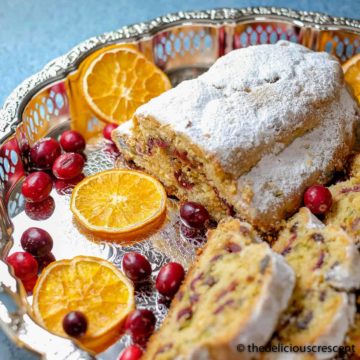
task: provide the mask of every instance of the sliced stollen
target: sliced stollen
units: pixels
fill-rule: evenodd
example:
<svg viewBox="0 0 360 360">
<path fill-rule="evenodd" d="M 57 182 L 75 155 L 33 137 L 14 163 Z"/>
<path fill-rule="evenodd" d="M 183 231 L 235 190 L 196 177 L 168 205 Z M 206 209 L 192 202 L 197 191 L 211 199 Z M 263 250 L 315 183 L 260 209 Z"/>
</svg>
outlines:
<svg viewBox="0 0 360 360">
<path fill-rule="evenodd" d="M 332 346 L 341 345 L 353 320 L 355 312 L 354 295 L 346 292 L 360 287 L 360 255 L 356 248 L 354 241 L 346 232 L 339 227 L 331 225 L 326 226 L 314 217 L 307 208 L 302 208 L 293 218 L 289 220 L 284 230 L 280 232 L 278 241 L 273 244 L 273 250 L 283 255 L 296 274 L 296 285 L 288 308 L 282 316 L 271 344 L 284 344 L 302 346 L 310 345 L 323 346 Z M 269 354 L 265 357 L 270 359 L 301 358 L 329 359 L 335 355 L 330 351 L 325 352 L 315 351 L 311 353 Z"/>
<path fill-rule="evenodd" d="M 355 298 L 353 294 L 348 294 L 344 292 L 339 292 L 329 287 L 323 285 L 318 288 L 310 288 L 305 292 L 295 288 L 294 295 L 294 299 L 285 313 L 280 320 L 279 326 L 279 330 L 271 341 L 271 345 L 282 344 L 282 346 L 289 345 L 300 347 L 311 346 L 320 346 L 314 352 L 308 351 L 298 352 L 268 353 L 263 356 L 263 359 L 270 360 L 299 360 L 332 359 L 337 354 L 331 350 L 336 346 L 342 345 L 349 328 L 353 322 L 355 314 Z M 325 351 L 320 350 L 322 346 L 326 347 Z"/>
<path fill-rule="evenodd" d="M 356 289 L 360 287 L 360 255 L 356 247 L 353 239 L 340 226 L 322 224 L 306 207 L 300 209 L 299 213 L 289 220 L 285 229 L 281 231 L 278 239 L 272 247 L 274 251 L 283 255 L 298 276 L 297 280 L 303 288 L 314 286 L 322 281 L 337 289 L 346 290 Z"/>
<path fill-rule="evenodd" d="M 325 224 L 331 224 L 342 227 L 344 229 L 353 237 L 357 246 L 360 247 L 360 177 L 356 176 L 352 176 L 349 180 L 337 183 L 329 187 L 332 194 L 333 202 L 331 209 L 327 213 L 325 219 Z M 354 167 L 352 171 L 355 175 Z"/>
<path fill-rule="evenodd" d="M 175 359 L 216 359 L 220 360 L 243 359 L 250 358 L 251 354 L 237 352 L 237 344 L 249 345 L 247 344 L 264 345 L 270 339 L 282 311 L 286 308 L 293 289 L 295 280 L 293 272 L 281 256 L 272 251 L 267 243 L 260 242 L 253 228 L 248 224 L 235 219 L 228 219 L 220 223 L 217 229 L 209 231 L 207 243 L 191 268 L 172 304 L 168 315 L 159 331 L 152 336 L 142 359 L 170 360 Z"/>
<path fill-rule="evenodd" d="M 218 60 L 208 72 L 193 80 L 184 82 L 139 108 L 130 123 L 123 124 L 111 135 L 126 159 L 161 180 L 169 193 L 184 201 L 189 200 L 202 203 L 216 220 L 228 214 L 237 215 L 265 232 L 279 227 L 282 219 L 294 213 L 301 202 L 303 191 L 314 182 L 323 183 L 329 180 L 333 172 L 341 169 L 354 141 L 354 125 L 358 120 L 358 106 L 346 89 L 339 71 L 339 64 L 327 54 L 315 53 L 299 45 L 282 42 L 275 45 L 262 45 L 234 51 Z M 325 72 L 330 79 L 329 85 L 324 83 Z M 266 55 L 268 65 L 263 66 Z"/>
</svg>

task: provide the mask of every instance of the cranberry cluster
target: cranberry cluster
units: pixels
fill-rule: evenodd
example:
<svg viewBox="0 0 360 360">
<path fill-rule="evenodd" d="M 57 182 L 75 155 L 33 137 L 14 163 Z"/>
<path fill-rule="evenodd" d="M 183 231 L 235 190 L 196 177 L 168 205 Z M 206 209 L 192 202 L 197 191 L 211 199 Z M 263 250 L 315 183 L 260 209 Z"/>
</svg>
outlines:
<svg viewBox="0 0 360 360">
<path fill-rule="evenodd" d="M 38 273 L 49 264 L 55 260 L 55 258 L 51 251 L 53 247 L 53 240 L 49 233 L 41 228 L 31 227 L 24 232 L 21 237 L 21 245 L 24 251 L 25 252 L 15 252 L 7 258 L 7 262 L 13 267 L 14 273 L 22 282 L 26 291 L 31 294 L 38 278 Z"/>
<path fill-rule="evenodd" d="M 140 346 L 144 346 L 147 340 L 153 332 L 156 324 L 156 318 L 152 311 L 144 309 L 137 309 L 130 313 L 125 322 L 125 331 L 130 334 L 135 345 L 130 346 L 123 351 L 120 356 L 120 360 L 129 359 L 138 359 L 142 352 Z M 161 268 L 156 278 L 156 288 L 160 294 L 168 299 L 173 297 L 179 288 L 185 276 L 185 272 L 181 264 L 174 262 L 169 262 Z M 138 287 L 150 278 L 152 271 L 151 266 L 147 258 L 141 254 L 136 252 L 130 252 L 124 255 L 122 262 L 122 268 L 127 277 L 133 281 Z"/>
<path fill-rule="evenodd" d="M 22 186 L 22 194 L 28 203 L 40 203 L 48 199 L 53 187 L 52 175 L 54 175 L 56 188 L 58 189 L 57 182 L 72 181 L 81 175 L 85 162 L 83 152 L 85 148 L 86 144 L 84 137 L 76 131 L 72 130 L 68 130 L 61 135 L 59 142 L 52 138 L 44 138 L 35 143 L 30 150 L 30 158 L 32 169 L 37 170 L 27 176 Z"/>
<path fill-rule="evenodd" d="M 61 193 L 65 189 L 73 187 L 85 177 L 82 173 L 86 158 L 84 152 L 86 145 L 85 138 L 78 132 L 71 129 L 62 133 L 58 141 L 52 138 L 45 138 L 35 143 L 31 148 L 29 153 L 31 166 L 34 171 L 27 176 L 22 185 L 22 193 L 26 201 L 25 206 L 25 212 L 32 220 L 44 220 L 51 216 L 55 207 L 54 199 L 50 196 L 53 186 L 53 176 L 56 190 Z M 49 233 L 41 228 L 31 227 L 24 232 L 21 238 L 21 245 L 24 251 L 14 253 L 7 257 L 8 264 L 12 266 L 15 274 L 22 282 L 27 292 L 31 294 L 38 278 L 38 273 L 56 259 L 51 251 L 53 247 L 53 240 Z M 85 315 L 79 311 L 74 311 L 67 314 L 63 320 L 63 327 L 65 332 L 72 337 L 79 337 L 85 334 L 88 324 Z M 103 131 L 104 138 L 111 141 L 111 132 L 118 126 L 114 124 L 108 124 Z M 144 274 L 150 275 L 151 267 L 146 258 Z M 128 268 L 131 269 L 131 263 Z"/>
</svg>

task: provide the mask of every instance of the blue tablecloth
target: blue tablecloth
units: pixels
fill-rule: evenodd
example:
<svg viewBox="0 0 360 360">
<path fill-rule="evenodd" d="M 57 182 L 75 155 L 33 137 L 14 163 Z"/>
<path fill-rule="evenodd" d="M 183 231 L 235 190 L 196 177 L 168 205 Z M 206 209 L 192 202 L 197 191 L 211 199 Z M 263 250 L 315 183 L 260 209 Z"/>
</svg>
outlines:
<svg viewBox="0 0 360 360">
<path fill-rule="evenodd" d="M 306 10 L 325 12 L 333 15 L 360 18 L 360 0 L 274 0 L 270 1 L 262 0 L 184 0 L 178 1 L 160 0 L 44 0 L 0 0 L 0 105 L 2 105 L 7 95 L 25 78 L 38 71 L 48 62 L 54 58 L 66 52 L 74 45 L 91 36 L 116 29 L 124 25 L 150 19 L 165 13 L 183 10 L 202 9 L 221 7 L 274 6 Z M 17 350 L 0 331 L 0 360 L 29 360 L 34 358 L 21 350 Z"/>
</svg>

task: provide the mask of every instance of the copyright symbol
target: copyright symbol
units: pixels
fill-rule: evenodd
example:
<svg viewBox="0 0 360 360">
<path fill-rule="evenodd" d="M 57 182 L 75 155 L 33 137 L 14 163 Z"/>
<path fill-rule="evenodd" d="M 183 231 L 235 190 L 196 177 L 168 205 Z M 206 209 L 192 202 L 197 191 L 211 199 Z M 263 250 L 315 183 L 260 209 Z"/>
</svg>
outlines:
<svg viewBox="0 0 360 360">
<path fill-rule="evenodd" d="M 238 344 L 237 347 L 237 351 L 240 352 L 244 352 L 245 350 L 245 346 L 242 344 Z"/>
</svg>

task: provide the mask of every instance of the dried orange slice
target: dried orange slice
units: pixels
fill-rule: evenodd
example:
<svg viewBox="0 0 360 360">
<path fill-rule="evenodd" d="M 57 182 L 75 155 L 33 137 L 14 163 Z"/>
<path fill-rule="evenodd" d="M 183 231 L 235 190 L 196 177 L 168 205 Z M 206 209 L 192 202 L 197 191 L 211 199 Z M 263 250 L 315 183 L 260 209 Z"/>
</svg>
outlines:
<svg viewBox="0 0 360 360">
<path fill-rule="evenodd" d="M 119 44 L 113 44 L 99 49 L 85 58 L 83 62 L 79 66 L 78 70 L 68 75 L 65 83 L 69 97 L 69 101 L 71 120 L 71 129 L 78 131 L 84 136 L 88 143 L 96 143 L 102 135 L 102 130 L 107 123 L 95 117 L 93 111 L 87 103 L 84 96 L 82 86 L 82 80 L 84 72 L 97 57 L 105 51 L 122 48 L 130 48 L 137 51 L 137 45 L 133 43 L 123 43 Z"/>
<path fill-rule="evenodd" d="M 345 76 L 345 81 L 349 84 L 353 91 L 354 96 L 360 101 L 360 53 L 351 58 L 343 65 L 343 69 Z"/>
<path fill-rule="evenodd" d="M 84 336 L 79 339 L 80 344 L 93 351 L 100 352 L 117 340 L 121 333 L 121 329 L 126 316 L 135 308 L 134 292 L 133 285 L 122 272 L 109 262 L 100 258 L 84 256 L 79 256 L 69 260 L 55 261 L 44 269 L 35 286 L 33 298 L 33 312 L 36 319 L 47 329 L 59 335 L 66 336 L 62 326 L 62 320 L 69 311 L 82 311 L 88 319 L 88 329 Z"/>
<path fill-rule="evenodd" d="M 98 173 L 86 178 L 75 187 L 72 194 L 70 206 L 71 210 L 78 221 L 87 229 L 94 233 L 101 235 L 113 235 L 130 234 L 143 228 L 150 224 L 154 224 L 164 213 L 166 206 L 166 194 L 162 185 L 154 178 L 142 172 L 130 170 L 115 169 Z"/>
<path fill-rule="evenodd" d="M 143 55 L 134 49 L 127 47 L 118 47 L 102 51 L 96 58 L 89 62 L 83 72 L 81 81 L 84 96 L 86 101 L 96 115 L 101 119 L 105 121 L 119 124 L 131 118 L 137 107 L 147 102 L 152 98 L 157 96 L 171 87 L 170 81 L 165 74 Z"/>
</svg>

